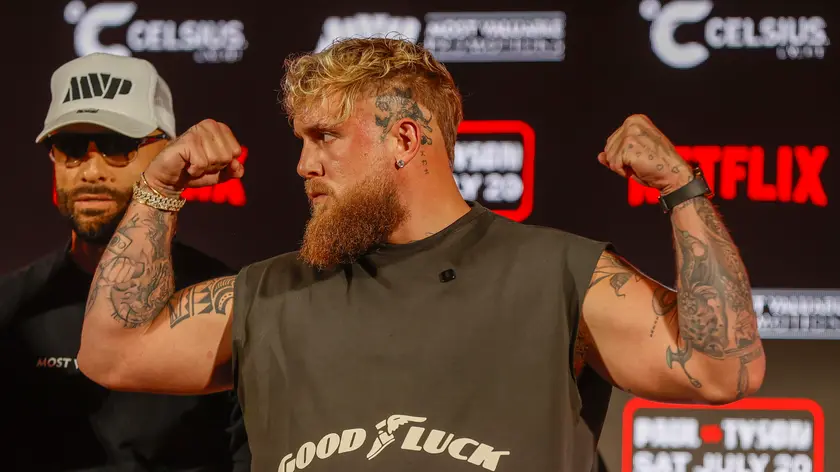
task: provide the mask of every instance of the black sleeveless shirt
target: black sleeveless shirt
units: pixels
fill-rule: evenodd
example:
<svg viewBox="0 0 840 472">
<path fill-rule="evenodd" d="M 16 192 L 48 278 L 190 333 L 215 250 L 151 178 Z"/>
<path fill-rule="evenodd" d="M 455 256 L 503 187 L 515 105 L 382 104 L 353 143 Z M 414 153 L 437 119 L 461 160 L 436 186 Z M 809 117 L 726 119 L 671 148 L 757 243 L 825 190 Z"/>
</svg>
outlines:
<svg viewBox="0 0 840 472">
<path fill-rule="evenodd" d="M 571 357 L 581 303 L 599 256 L 608 245 L 554 229 L 524 225 L 502 218 L 473 202 L 471 211 L 440 233 L 412 244 L 376 246 L 356 263 L 330 272 L 318 271 L 300 261 L 294 252 L 244 267 L 237 278 L 234 306 L 233 345 L 236 387 L 242 407 L 255 471 L 356 471 L 419 472 L 436 471 L 573 472 L 575 447 L 593 447 L 574 442 L 580 426 L 581 401 L 574 378 Z"/>
</svg>

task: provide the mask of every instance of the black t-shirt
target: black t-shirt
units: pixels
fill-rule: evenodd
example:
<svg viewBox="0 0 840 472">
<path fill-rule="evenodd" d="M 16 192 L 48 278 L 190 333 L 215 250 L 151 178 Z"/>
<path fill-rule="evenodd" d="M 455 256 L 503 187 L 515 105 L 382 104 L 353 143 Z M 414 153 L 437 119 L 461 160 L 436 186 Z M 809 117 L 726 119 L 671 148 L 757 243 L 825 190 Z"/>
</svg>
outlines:
<svg viewBox="0 0 840 472">
<path fill-rule="evenodd" d="M 233 332 L 234 373 L 256 471 L 292 471 L 473 472 L 484 470 L 503 472 L 581 472 L 580 467 L 590 468 L 608 397 L 580 398 L 571 359 L 581 304 L 600 254 L 609 245 L 553 229 L 514 223 L 473 202 L 471 211 L 440 233 L 412 244 L 377 246 L 356 263 L 331 271 L 318 271 L 302 263 L 294 252 L 244 267 L 235 285 Z"/>
<path fill-rule="evenodd" d="M 85 377 L 76 365 L 86 301 L 93 276 L 77 268 L 64 249 L 47 255 L 28 266 L 0 278 L 0 361 L 5 379 L 0 390 L 0 400 L 7 410 L 0 421 L 4 432 L 0 442 L 0 470 L 49 472 L 54 471 L 249 471 L 250 457 L 236 396 L 231 392 L 202 396 L 171 396 L 141 393 L 109 391 Z M 176 242 L 173 246 L 173 264 L 177 289 L 211 278 L 231 274 L 231 270 L 218 261 Z"/>
</svg>

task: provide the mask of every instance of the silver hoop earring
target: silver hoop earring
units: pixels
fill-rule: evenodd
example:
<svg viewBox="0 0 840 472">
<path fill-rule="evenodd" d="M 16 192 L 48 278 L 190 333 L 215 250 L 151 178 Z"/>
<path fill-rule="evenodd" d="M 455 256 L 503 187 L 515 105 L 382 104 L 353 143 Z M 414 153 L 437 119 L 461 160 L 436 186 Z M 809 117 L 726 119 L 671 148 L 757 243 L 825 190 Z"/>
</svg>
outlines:
<svg viewBox="0 0 840 472">
<path fill-rule="evenodd" d="M 402 160 L 398 160 L 396 163 L 397 168 L 400 169 L 404 167 L 405 166 L 405 162 Z"/>
</svg>

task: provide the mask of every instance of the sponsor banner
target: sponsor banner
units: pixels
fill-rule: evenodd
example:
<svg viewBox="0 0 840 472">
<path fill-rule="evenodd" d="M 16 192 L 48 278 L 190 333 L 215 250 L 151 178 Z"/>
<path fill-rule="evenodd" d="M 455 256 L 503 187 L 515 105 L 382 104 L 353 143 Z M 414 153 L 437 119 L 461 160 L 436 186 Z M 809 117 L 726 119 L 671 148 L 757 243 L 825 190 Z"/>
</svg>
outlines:
<svg viewBox="0 0 840 472">
<path fill-rule="evenodd" d="M 634 398 L 626 404 L 623 413 L 622 444 L 622 472 L 824 472 L 824 415 L 820 406 L 810 399 L 786 398 L 750 398 L 722 406 L 665 404 Z"/>
<path fill-rule="evenodd" d="M 546 12 L 465 12 L 427 13 L 424 44 L 439 61 L 446 62 L 497 62 L 562 61 L 565 56 L 566 15 L 558 10 Z"/>
<path fill-rule="evenodd" d="M 138 53 L 169 53 L 190 54 L 196 63 L 234 63 L 240 61 L 248 44 L 244 32 L 244 24 L 239 19 L 188 19 L 179 21 L 163 18 L 148 18 L 138 14 L 138 4 L 133 2 L 103 2 L 88 6 L 80 0 L 72 0 L 64 7 L 64 22 L 75 26 L 73 37 L 76 56 L 82 56 L 97 52 L 128 56 Z M 124 42 L 104 45 L 102 39 L 108 29 L 119 29 Z"/>
<path fill-rule="evenodd" d="M 535 135 L 533 130 L 526 122 L 514 120 L 463 121 L 458 130 L 453 167 L 453 173 L 462 195 L 465 199 L 476 201 L 500 215 L 516 221 L 523 221 L 531 214 L 533 206 L 534 186 Z"/>
<path fill-rule="evenodd" d="M 743 55 L 752 54 L 784 60 L 824 59 L 830 40 L 826 32 L 828 22 L 821 16 L 807 15 L 807 11 L 792 15 L 767 16 L 763 17 L 731 16 L 722 17 L 714 15 L 715 2 L 708 0 L 671 0 L 663 5 L 659 0 L 643 0 L 640 4 L 639 11 L 642 17 L 650 22 L 650 41 L 653 52 L 661 61 L 670 67 L 678 69 L 688 69 L 696 67 L 709 60 L 716 50 L 737 50 Z M 684 34 L 680 27 L 692 25 L 701 25 L 702 37 L 698 34 Z"/>
<path fill-rule="evenodd" d="M 432 12 L 425 15 L 425 30 L 420 19 L 412 16 L 399 16 L 386 13 L 359 13 L 344 17 L 332 16 L 325 19 L 320 36 L 315 47 L 316 52 L 321 51 L 338 39 L 361 37 L 399 37 L 415 42 L 419 41 L 423 30 L 423 44 L 441 62 L 527 62 L 562 61 L 565 57 L 566 14 L 559 11 L 541 12 Z"/>
<path fill-rule="evenodd" d="M 767 339 L 840 339 L 840 290 L 820 289 L 752 289 L 754 309 L 758 317 L 758 326 L 761 337 Z"/>
<path fill-rule="evenodd" d="M 701 146 L 675 146 L 676 150 L 686 161 L 698 164 L 710 188 L 718 198 L 729 200 L 744 198 L 758 202 L 776 202 L 824 207 L 828 205 L 828 198 L 823 185 L 822 174 L 823 167 L 829 155 L 828 146 L 779 146 L 775 151 L 759 146 L 731 145 L 725 146 L 705 145 Z M 628 179 L 628 203 L 632 206 L 658 203 L 659 192 Z"/>
<path fill-rule="evenodd" d="M 351 38 L 382 37 L 399 37 L 416 43 L 421 33 L 422 23 L 418 18 L 410 16 L 396 16 L 385 13 L 357 13 L 352 16 L 343 17 L 333 16 L 326 18 L 323 24 L 321 33 L 314 52 L 320 52 L 338 39 Z"/>
</svg>

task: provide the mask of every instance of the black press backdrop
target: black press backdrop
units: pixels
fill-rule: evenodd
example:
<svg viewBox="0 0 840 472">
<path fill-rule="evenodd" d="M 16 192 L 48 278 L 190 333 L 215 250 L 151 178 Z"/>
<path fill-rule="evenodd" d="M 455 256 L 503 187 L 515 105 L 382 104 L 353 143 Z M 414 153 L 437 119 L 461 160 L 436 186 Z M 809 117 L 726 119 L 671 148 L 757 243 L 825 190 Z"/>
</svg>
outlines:
<svg viewBox="0 0 840 472">
<path fill-rule="evenodd" d="M 551 226 L 615 243 L 621 252 L 651 276 L 670 283 L 674 278 L 669 222 L 655 204 L 595 161 L 608 136 L 631 113 L 647 113 L 687 157 L 697 160 L 714 182 L 716 200 L 749 268 L 766 337 L 803 338 L 767 341 L 769 368 L 761 397 L 814 400 L 825 414 L 826 444 L 840 439 L 840 405 L 833 397 L 832 359 L 840 355 L 838 342 L 818 339 L 835 336 L 839 254 L 833 249 L 840 187 L 833 153 L 839 144 L 836 130 L 838 65 L 834 42 L 840 23 L 840 4 L 814 0 L 717 1 L 547 0 L 429 1 L 409 4 L 368 0 L 343 3 L 312 0 L 303 3 L 145 0 L 131 3 L 50 0 L 4 7 L 2 88 L 5 177 L 0 196 L 7 230 L 0 232 L 0 272 L 10 271 L 64 242 L 68 234 L 51 201 L 52 169 L 45 150 L 33 143 L 47 111 L 51 71 L 74 57 L 103 47 L 151 60 L 173 91 L 179 132 L 206 117 L 226 122 L 247 148 L 247 174 L 241 184 L 194 194 L 179 223 L 182 238 L 236 267 L 296 248 L 308 212 L 301 179 L 294 173 L 299 147 L 276 100 L 286 55 L 312 50 L 337 36 L 380 34 L 395 31 L 434 46 L 461 86 L 466 118 L 459 140 L 456 174 L 464 194 L 525 223 Z M 626 463 L 622 469 L 622 424 L 632 426 L 637 405 L 625 410 L 626 395 L 616 392 L 600 448 L 610 470 L 629 470 L 635 453 L 637 470 L 679 470 L 681 446 L 625 442 Z M 814 442 L 800 451 L 812 465 L 792 454 L 741 442 L 731 453 L 769 454 L 767 470 L 834 470 L 840 468 L 840 456 L 829 454 L 820 462 L 818 414 L 807 413 Z M 766 408 L 800 408 L 798 403 L 771 401 L 747 416 L 777 418 Z M 689 465 L 711 460 L 695 450 Z"/>
</svg>

